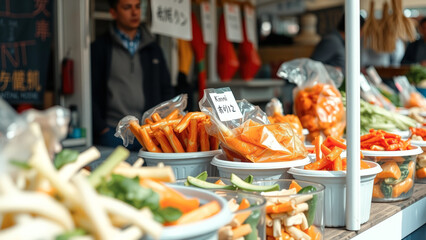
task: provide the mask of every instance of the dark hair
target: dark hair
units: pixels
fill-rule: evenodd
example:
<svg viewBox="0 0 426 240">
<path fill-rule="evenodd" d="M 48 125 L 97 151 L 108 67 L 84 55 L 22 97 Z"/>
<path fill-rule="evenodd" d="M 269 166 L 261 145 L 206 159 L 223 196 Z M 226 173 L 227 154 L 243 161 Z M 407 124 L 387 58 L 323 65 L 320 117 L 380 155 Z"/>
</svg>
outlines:
<svg viewBox="0 0 426 240">
<path fill-rule="evenodd" d="M 426 24 L 426 17 L 425 17 L 421 19 L 419 23 L 419 26 L 422 26 L 425 22 Z"/>
<path fill-rule="evenodd" d="M 110 8 L 116 8 L 117 4 L 118 4 L 119 0 L 108 0 L 108 1 Z"/>
<path fill-rule="evenodd" d="M 343 14 L 337 26 L 337 30 L 343 32 L 345 32 L 345 14 Z M 362 28 L 365 22 L 365 21 L 364 17 L 360 16 L 360 28 Z"/>
</svg>

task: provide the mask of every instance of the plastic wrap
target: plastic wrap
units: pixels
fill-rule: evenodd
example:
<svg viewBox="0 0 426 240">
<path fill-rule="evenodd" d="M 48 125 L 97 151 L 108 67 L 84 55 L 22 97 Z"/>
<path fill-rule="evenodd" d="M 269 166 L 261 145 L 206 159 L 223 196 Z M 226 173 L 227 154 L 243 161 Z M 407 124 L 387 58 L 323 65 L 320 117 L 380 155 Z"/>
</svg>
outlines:
<svg viewBox="0 0 426 240">
<path fill-rule="evenodd" d="M 395 110 L 396 108 L 388 99 L 384 97 L 376 87 L 376 86 L 368 81 L 363 74 L 361 74 L 360 79 L 361 92 L 360 92 L 362 99 L 363 99 L 371 104 L 378 106 L 379 106 L 388 110 Z"/>
<path fill-rule="evenodd" d="M 282 103 L 276 98 L 272 98 L 270 102 L 267 103 L 265 111 L 266 111 L 270 123 L 289 123 L 292 128 L 302 141 L 303 142 L 304 142 L 303 127 L 301 123 L 299 118 L 296 116 L 291 114 L 283 115 Z"/>
<path fill-rule="evenodd" d="M 309 129 L 308 140 L 313 141 L 315 137 L 320 135 L 338 137 L 342 137 L 346 126 L 345 111 L 340 92 L 336 89 L 342 84 L 343 76 L 339 71 L 331 67 L 326 66 L 319 62 L 309 59 L 302 58 L 287 62 L 281 65 L 277 75 L 297 85 L 293 92 L 294 100 L 294 109 L 301 122 L 303 127 Z"/>
<path fill-rule="evenodd" d="M 229 87 L 219 89 L 206 89 L 204 96 L 199 103 L 200 109 L 210 117 L 211 124 L 205 127 L 209 135 L 217 136 L 227 156 L 228 160 L 234 160 L 238 159 L 243 161 L 258 162 L 274 162 L 294 160 L 303 158 L 307 156 L 307 152 L 302 142 L 294 132 L 290 125 L 286 123 L 270 124 L 265 113 L 258 107 L 251 104 L 245 100 L 237 101 L 238 110 L 241 112 L 241 117 L 222 121 L 210 94 L 222 94 L 230 91 Z"/>
<path fill-rule="evenodd" d="M 394 78 L 395 85 L 397 88 L 399 92 L 401 103 L 404 107 L 409 108 L 418 107 L 422 109 L 424 111 L 426 111 L 426 100 L 420 92 L 418 92 L 416 88 L 410 84 L 406 76 L 400 76 Z"/>
<path fill-rule="evenodd" d="M 141 123 L 145 123 L 146 118 L 151 118 L 151 117 L 153 113 L 157 113 L 163 118 L 172 112 L 176 109 L 178 109 L 181 115 L 184 115 L 184 110 L 186 109 L 187 105 L 188 98 L 187 94 L 180 94 L 169 100 L 163 102 L 148 110 L 143 114 Z"/>
</svg>

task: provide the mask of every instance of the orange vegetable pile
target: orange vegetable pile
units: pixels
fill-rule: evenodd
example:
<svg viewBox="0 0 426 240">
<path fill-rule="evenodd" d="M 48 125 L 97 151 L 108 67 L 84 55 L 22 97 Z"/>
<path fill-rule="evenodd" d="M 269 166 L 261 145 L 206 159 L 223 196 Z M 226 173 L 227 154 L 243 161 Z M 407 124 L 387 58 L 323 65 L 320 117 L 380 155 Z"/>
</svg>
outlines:
<svg viewBox="0 0 426 240">
<path fill-rule="evenodd" d="M 230 223 L 219 229 L 218 233 L 219 237 L 218 238 L 219 240 L 230 239 L 236 239 L 243 238 L 253 232 L 252 226 L 248 223 L 246 221 L 253 212 L 250 210 L 242 211 L 250 207 L 250 202 L 244 197 L 238 205 L 235 198 L 228 201 L 228 205 L 231 209 L 231 211 L 236 212 L 233 217 Z"/>
<path fill-rule="evenodd" d="M 162 208 L 171 207 L 179 209 L 183 213 L 181 217 L 174 222 L 165 223 L 168 225 L 177 225 L 188 224 L 194 222 L 200 221 L 208 218 L 220 212 L 221 208 L 217 201 L 212 201 L 200 206 L 199 199 L 195 198 L 188 198 L 179 192 L 169 187 L 163 183 L 149 179 L 141 178 L 140 181 L 140 185 L 144 187 L 149 188 L 156 192 L 160 195 L 160 207 Z"/>
<path fill-rule="evenodd" d="M 416 128 L 410 127 L 411 137 L 411 139 L 416 140 L 412 138 L 416 136 L 419 137 L 424 141 L 426 141 L 426 129 L 422 128 Z"/>
<path fill-rule="evenodd" d="M 402 140 L 400 135 L 389 133 L 385 131 L 381 130 L 375 130 L 371 129 L 368 134 L 363 135 L 360 139 L 361 141 L 361 150 L 384 151 L 388 151 L 409 150 L 414 148 L 411 145 L 411 140 Z"/>
<path fill-rule="evenodd" d="M 426 100 L 420 93 L 416 92 L 411 92 L 408 100 L 405 102 L 404 107 L 409 108 L 415 107 L 419 107 L 423 109 L 424 111 L 426 108 Z"/>
<path fill-rule="evenodd" d="M 346 123 L 345 118 L 345 111 L 340 92 L 332 85 L 328 84 L 317 83 L 316 85 L 302 89 L 296 95 L 294 101 L 295 110 L 304 128 L 309 130 L 308 140 L 312 141 L 322 133 L 324 136 L 342 137 Z"/>
<path fill-rule="evenodd" d="M 280 114 L 282 113 L 276 112 L 271 116 L 268 116 L 268 120 L 269 120 L 271 124 L 278 123 L 287 123 L 291 125 L 291 126 L 295 131 L 301 140 L 304 141 L 303 128 L 301 123 L 298 117 L 294 115 L 290 114 L 284 115 Z"/>
<path fill-rule="evenodd" d="M 315 138 L 314 143 L 315 147 L 316 161 L 304 166 L 304 169 L 309 170 L 321 170 L 338 171 L 342 171 L 346 170 L 346 158 L 341 158 L 341 154 L 346 148 L 346 146 L 342 140 L 330 136 L 322 143 L 322 136 L 320 136 Z M 369 168 L 369 165 L 361 159 L 361 169 L 365 169 Z"/>
<path fill-rule="evenodd" d="M 287 161 L 304 158 L 307 156 L 307 152 L 301 140 L 296 135 L 291 127 L 287 124 L 262 124 L 249 120 L 231 131 L 222 131 L 218 136 L 229 161 L 237 158 L 241 161 L 260 162 L 272 162 Z"/>
<path fill-rule="evenodd" d="M 182 117 L 177 109 L 162 119 L 158 113 L 154 113 L 151 117 L 145 120 L 146 124 L 141 126 L 135 121 L 130 121 L 129 126 L 130 130 L 137 139 L 144 149 L 150 152 L 167 153 L 174 153 L 191 152 L 215 150 L 219 149 L 219 142 L 217 138 L 209 136 L 206 131 L 205 125 L 210 123 L 209 117 L 201 112 L 190 112 Z"/>
<path fill-rule="evenodd" d="M 287 191 L 287 193 L 277 192 L 281 196 L 270 194 L 273 192 L 269 192 L 265 197 L 268 201 L 266 208 L 266 236 L 268 240 L 283 239 L 303 239 L 319 240 L 322 239 L 321 232 L 313 225 L 308 225 L 307 219 L 305 213 L 309 210 L 309 206 L 306 202 L 312 199 L 313 195 L 299 195 L 301 196 L 294 195 L 303 188 L 296 182 L 293 180 Z"/>
</svg>

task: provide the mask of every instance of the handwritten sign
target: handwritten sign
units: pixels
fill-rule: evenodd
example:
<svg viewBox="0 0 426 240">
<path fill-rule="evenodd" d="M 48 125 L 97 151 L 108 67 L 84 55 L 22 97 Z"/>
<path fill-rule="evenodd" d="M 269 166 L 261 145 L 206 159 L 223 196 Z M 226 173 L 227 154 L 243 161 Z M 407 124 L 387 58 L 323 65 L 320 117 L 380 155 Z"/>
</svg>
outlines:
<svg viewBox="0 0 426 240">
<path fill-rule="evenodd" d="M 210 4 L 210 2 L 202 2 L 200 6 L 201 14 L 202 30 L 204 41 L 206 44 L 212 43 L 213 39 L 212 20 L 212 12 Z"/>
<path fill-rule="evenodd" d="M 226 36 L 228 41 L 232 42 L 241 43 L 243 40 L 242 32 L 241 17 L 241 12 L 239 6 L 236 4 L 229 3 L 225 3 L 224 6 L 224 14 L 225 20 Z"/>
<path fill-rule="evenodd" d="M 244 22 L 247 36 L 248 40 L 256 46 L 257 45 L 256 28 L 256 21 L 255 12 L 253 8 L 247 5 L 245 5 L 244 8 Z"/>
<path fill-rule="evenodd" d="M 151 2 L 152 23 L 151 32 L 159 34 L 182 39 L 187 40 L 192 40 L 191 16 L 190 11 L 191 6 L 190 4 L 190 0 L 156 0 Z"/>
<path fill-rule="evenodd" d="M 11 0 L 0 1 L 0 34 L 0 65 L 0 96 L 11 104 L 29 103 L 39 105 L 43 103 L 43 96 L 46 82 L 51 43 L 52 31 L 52 18 L 53 0 L 19 1 L 19 4 Z"/>
<path fill-rule="evenodd" d="M 209 94 L 220 120 L 223 121 L 228 121 L 236 119 L 239 119 L 243 117 L 239 108 L 231 91 L 227 91 L 229 92 L 219 93 L 211 93 Z"/>
</svg>

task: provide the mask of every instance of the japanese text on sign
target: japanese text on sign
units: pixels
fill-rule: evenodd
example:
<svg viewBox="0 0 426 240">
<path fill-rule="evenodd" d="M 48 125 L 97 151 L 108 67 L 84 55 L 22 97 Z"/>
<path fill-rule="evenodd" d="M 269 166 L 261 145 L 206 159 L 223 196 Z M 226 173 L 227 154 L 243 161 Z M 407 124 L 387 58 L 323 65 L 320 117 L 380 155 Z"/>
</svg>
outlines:
<svg viewBox="0 0 426 240">
<path fill-rule="evenodd" d="M 224 6 L 225 23 L 226 33 L 227 40 L 232 42 L 241 43 L 243 40 L 242 32 L 241 17 L 241 12 L 239 7 L 237 4 L 225 3 Z"/>
<path fill-rule="evenodd" d="M 210 97 L 212 100 L 217 113 L 220 120 L 223 121 L 228 121 L 236 119 L 239 119 L 243 117 L 239 108 L 231 91 L 228 92 L 220 93 L 210 93 Z"/>
<path fill-rule="evenodd" d="M 152 23 L 151 32 L 156 33 L 186 40 L 192 40 L 192 35 L 191 20 L 190 9 L 191 5 L 189 0 L 156 0 L 151 2 Z"/>
<path fill-rule="evenodd" d="M 210 2 L 202 2 L 200 6 L 201 12 L 202 31 L 205 44 L 206 43 L 212 43 L 213 38 L 212 23 L 212 12 L 210 4 Z"/>
</svg>

